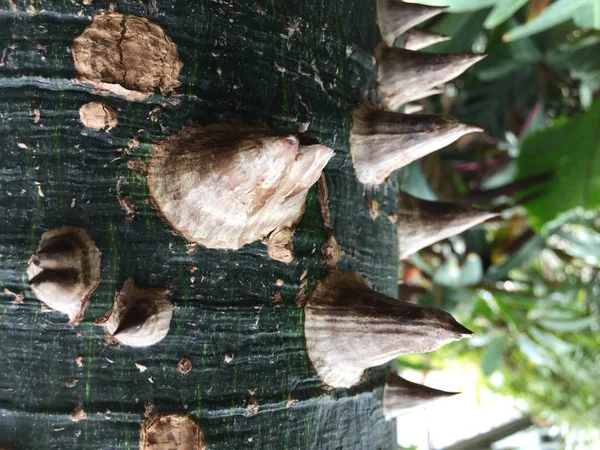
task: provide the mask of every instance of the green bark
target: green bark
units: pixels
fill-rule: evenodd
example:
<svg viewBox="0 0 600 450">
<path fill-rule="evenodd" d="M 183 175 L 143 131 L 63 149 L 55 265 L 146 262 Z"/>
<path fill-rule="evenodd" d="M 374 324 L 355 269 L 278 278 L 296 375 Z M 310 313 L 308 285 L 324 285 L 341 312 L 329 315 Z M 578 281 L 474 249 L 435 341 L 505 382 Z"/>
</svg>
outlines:
<svg viewBox="0 0 600 450">
<path fill-rule="evenodd" d="M 177 95 L 167 98 L 155 94 L 142 102 L 93 94 L 91 85 L 74 81 L 76 74 L 69 50 L 74 40 L 110 2 L 95 0 L 90 7 L 61 1 L 14 1 L 16 13 L 5 0 L 0 15 L 0 285 L 8 290 L 0 294 L 0 446 L 14 449 L 136 449 L 146 404 L 153 403 L 153 412 L 188 412 L 202 429 L 209 449 L 386 449 L 395 447 L 394 424 L 382 418 L 383 369 L 370 371 L 368 379 L 351 389 L 325 391 L 306 354 L 303 332 L 303 309 L 294 303 L 304 269 L 311 287 L 328 272 L 320 251 L 327 238 L 315 186 L 308 195 L 306 212 L 294 236 L 295 260 L 289 265 L 268 259 L 265 247 L 258 242 L 231 252 L 198 247 L 190 254 L 183 238 L 175 235 L 147 202 L 148 190 L 144 172 L 128 168 L 127 161 L 135 161 L 138 168 L 149 159 L 152 142 L 179 131 L 188 120 L 203 124 L 227 121 L 262 122 L 280 131 L 297 131 L 298 123 L 311 122 L 307 132 L 337 152 L 325 170 L 333 234 L 345 252 L 337 267 L 361 271 L 379 291 L 395 296 L 398 258 L 394 226 L 386 216 L 395 212 L 396 187 L 388 185 L 370 193 L 356 181 L 347 149 L 352 110 L 358 105 L 362 92 L 374 88 L 377 74 L 371 56 L 379 39 L 374 0 L 319 0 L 230 2 L 202 1 L 118 2 L 117 12 L 145 17 L 161 26 L 176 44 L 183 64 Z M 25 269 L 44 231 L 65 225 L 84 227 L 102 252 L 102 283 L 92 295 L 84 320 L 76 327 L 69 326 L 65 315 L 43 312 L 27 285 Z M 137 349 L 107 343 L 102 329 L 91 323 L 110 309 L 115 291 L 132 275 L 139 287 L 169 287 L 175 308 L 168 337 L 153 347 Z M 109 132 L 86 129 L 79 120 L 78 108 L 89 101 L 102 101 L 117 111 L 119 124 Z M 246 406 L 253 388 L 260 406 L 259 413 L 246 417 Z M 375 221 L 369 215 L 367 195 L 379 201 L 380 215 Z M 192 371 L 184 376 L 176 365 L 184 354 L 192 361 Z M 88 418 L 74 423 L 69 414 L 81 404 Z M 136 212 L 129 216 L 117 199 L 128 197 Z M 139 138 L 139 146 L 123 151 L 132 137 Z M 24 303 L 15 303 L 12 293 L 24 293 Z M 64 385 L 71 376 L 79 381 L 71 389 Z M 34 109 L 40 108 L 40 122 L 34 123 Z M 223 360 L 229 351 L 235 355 L 229 364 Z M 161 105 L 154 122 L 149 113 Z M 76 357 L 83 356 L 83 366 L 76 365 Z M 287 406 L 288 395 L 298 401 Z M 148 367 L 142 373 L 134 363 Z M 283 302 L 272 301 L 279 292 Z"/>
</svg>

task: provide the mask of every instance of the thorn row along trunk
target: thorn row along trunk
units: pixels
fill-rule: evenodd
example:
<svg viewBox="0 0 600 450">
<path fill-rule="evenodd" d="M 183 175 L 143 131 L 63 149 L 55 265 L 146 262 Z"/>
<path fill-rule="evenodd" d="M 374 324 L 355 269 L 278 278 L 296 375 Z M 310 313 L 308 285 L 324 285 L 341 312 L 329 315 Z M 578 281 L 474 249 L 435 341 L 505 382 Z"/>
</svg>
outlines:
<svg viewBox="0 0 600 450">
<path fill-rule="evenodd" d="M 84 0 L 81 6 L 52 0 L 20 10 L 23 2 L 11 2 L 0 18 L 6 42 L 0 63 L 0 143 L 5 150 L 0 178 L 0 249 L 4 289 L 0 330 L 4 343 L 0 375 L 0 447 L 80 449 L 395 449 L 394 426 L 387 420 L 434 397 L 449 395 L 387 375 L 387 364 L 400 354 L 429 351 L 472 334 L 447 312 L 395 299 L 399 258 L 491 217 L 489 213 L 407 197 L 392 181 L 377 189 L 395 171 L 479 128 L 443 116 L 398 113 L 404 103 L 440 93 L 443 85 L 481 59 L 483 55 L 422 53 L 417 50 L 446 38 L 413 27 L 446 10 L 393 0 L 335 0 L 317 5 L 313 2 L 192 2 L 124 0 L 115 5 Z M 68 323 L 55 314 L 40 314 L 34 296 L 48 309 L 68 315 Z"/>
</svg>

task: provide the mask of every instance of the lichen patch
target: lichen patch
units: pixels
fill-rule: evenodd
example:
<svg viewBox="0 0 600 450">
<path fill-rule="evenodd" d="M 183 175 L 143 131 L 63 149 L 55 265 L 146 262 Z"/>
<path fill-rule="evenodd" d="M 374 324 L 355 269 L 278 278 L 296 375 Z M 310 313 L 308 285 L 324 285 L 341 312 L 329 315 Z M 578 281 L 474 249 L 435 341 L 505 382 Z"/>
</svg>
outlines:
<svg viewBox="0 0 600 450">
<path fill-rule="evenodd" d="M 111 108 L 103 103 L 99 102 L 90 102 L 81 106 L 79 110 L 80 121 L 88 128 L 98 131 L 107 128 L 109 130 L 117 125 L 118 121 L 116 112 Z"/>
<path fill-rule="evenodd" d="M 196 423 L 190 418 L 183 414 L 174 413 L 172 414 L 157 414 L 148 419 L 143 425 L 140 435 L 140 450 L 204 450 L 206 447 L 203 434 Z"/>
<path fill-rule="evenodd" d="M 176 46 L 169 36 L 167 36 L 161 27 L 145 18 L 117 13 L 95 16 L 92 23 L 80 36 L 75 39 L 72 52 L 75 66 L 82 80 L 93 82 L 115 84 L 129 90 L 148 94 L 153 93 L 158 87 L 163 95 L 169 94 L 181 84 L 178 77 L 183 64 L 179 59 Z"/>
</svg>

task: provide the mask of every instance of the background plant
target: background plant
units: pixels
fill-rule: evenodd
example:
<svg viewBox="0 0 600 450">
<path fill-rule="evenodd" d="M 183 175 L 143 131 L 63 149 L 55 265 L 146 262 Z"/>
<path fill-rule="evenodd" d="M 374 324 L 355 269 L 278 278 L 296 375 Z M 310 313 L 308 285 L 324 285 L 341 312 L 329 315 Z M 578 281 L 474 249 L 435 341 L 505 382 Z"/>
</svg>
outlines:
<svg viewBox="0 0 600 450">
<path fill-rule="evenodd" d="M 454 360 L 479 366 L 482 382 L 499 392 L 524 400 L 533 414 L 564 427 L 571 444 L 585 445 L 600 420 L 600 374 L 598 297 L 600 293 L 600 130 L 600 102 L 598 98 L 600 75 L 600 1 L 512 1 L 428 0 L 421 3 L 450 6 L 450 13 L 429 23 L 427 29 L 451 36 L 450 40 L 431 47 L 427 51 L 471 51 L 488 53 L 488 57 L 463 78 L 447 86 L 442 97 L 422 103 L 428 111 L 450 114 L 485 127 L 488 136 L 464 138 L 454 146 L 408 168 L 402 187 L 418 197 L 478 204 L 504 211 L 500 219 L 425 250 L 406 261 L 401 274 L 400 295 L 452 310 L 475 331 L 477 337 L 469 342 L 448 347 L 435 354 L 401 359 L 398 364 L 428 371 Z"/>
</svg>

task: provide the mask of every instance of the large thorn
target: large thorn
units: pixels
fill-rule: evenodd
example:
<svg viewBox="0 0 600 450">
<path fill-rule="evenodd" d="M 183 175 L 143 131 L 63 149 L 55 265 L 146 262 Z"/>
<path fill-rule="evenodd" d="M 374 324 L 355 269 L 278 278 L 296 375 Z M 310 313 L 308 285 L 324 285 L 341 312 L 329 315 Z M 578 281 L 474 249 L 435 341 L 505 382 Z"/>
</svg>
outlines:
<svg viewBox="0 0 600 450">
<path fill-rule="evenodd" d="M 381 102 L 388 110 L 396 110 L 403 104 L 418 98 L 423 98 L 422 93 L 451 80 L 460 75 L 471 66 L 485 57 L 485 55 L 469 54 L 465 53 L 459 54 L 429 53 L 417 52 L 404 49 L 379 46 L 376 53 L 379 70 L 378 77 Z"/>
<path fill-rule="evenodd" d="M 444 116 L 424 114 L 406 114 L 377 110 L 363 105 L 354 112 L 350 140 L 351 154 L 357 177 L 363 184 L 379 184 L 392 172 L 436 150 L 443 148 L 465 134 L 483 131 L 479 126 L 465 124 Z"/>
<path fill-rule="evenodd" d="M 458 234 L 499 214 L 445 202 L 436 202 L 419 199 L 403 192 L 398 199 L 398 215 L 397 224 L 400 258 L 402 259 L 434 243 Z"/>
<path fill-rule="evenodd" d="M 335 272 L 316 288 L 308 300 L 305 309 L 305 336 L 308 354 L 317 372 L 325 384 L 334 387 L 349 387 L 359 382 L 365 369 L 385 363 L 402 354 L 433 351 L 444 344 L 471 336 L 472 332 L 458 323 L 449 313 L 437 308 L 426 307 L 394 299 L 371 289 L 358 274 Z"/>
<path fill-rule="evenodd" d="M 390 46 L 393 46 L 394 40 L 409 29 L 447 10 L 447 7 L 435 7 L 414 3 L 408 3 L 397 0 L 377 0 L 377 10 L 378 22 L 383 40 Z"/>
<path fill-rule="evenodd" d="M 384 417 L 388 420 L 424 407 L 440 399 L 449 397 L 458 394 L 457 392 L 450 392 L 434 389 L 426 386 L 411 382 L 402 378 L 397 374 L 393 372 L 389 372 L 386 377 L 386 381 L 383 394 L 383 409 Z"/>
<path fill-rule="evenodd" d="M 404 34 L 404 48 L 408 50 L 416 51 L 438 43 L 448 41 L 450 37 L 436 33 L 420 29 L 414 29 L 409 31 Z"/>
</svg>

